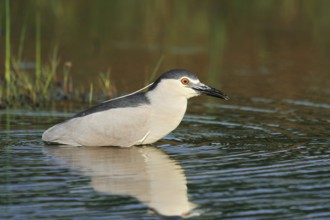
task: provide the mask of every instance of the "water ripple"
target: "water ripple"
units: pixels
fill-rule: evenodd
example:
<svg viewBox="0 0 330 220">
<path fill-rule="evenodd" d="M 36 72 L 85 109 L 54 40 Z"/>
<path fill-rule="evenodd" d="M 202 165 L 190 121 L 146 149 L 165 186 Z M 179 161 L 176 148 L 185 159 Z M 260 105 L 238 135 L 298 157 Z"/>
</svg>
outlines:
<svg viewBox="0 0 330 220">
<path fill-rule="evenodd" d="M 182 168 L 187 181 L 188 194 L 192 202 L 198 204 L 201 211 L 198 219 L 323 219 L 330 218 L 330 170 L 330 130 L 328 104 L 300 101 L 261 99 L 254 98 L 238 104 L 224 105 L 210 104 L 193 106 L 179 127 L 173 132 L 150 148 L 160 148 Z M 0 155 L 0 188 L 1 194 L 0 219 L 29 219 L 33 218 L 74 219 L 158 219 L 157 215 L 147 214 L 147 207 L 132 197 L 105 194 L 97 191 L 92 187 L 93 179 L 81 171 L 68 166 L 65 161 L 57 160 L 43 152 L 43 144 L 40 138 L 42 131 L 56 121 L 62 120 L 69 115 L 46 113 L 39 117 L 37 113 L 24 113 L 18 111 L 9 116 L 1 113 L 0 124 L 8 129 L 0 130 Z M 97 163 L 102 166 L 102 159 Z"/>
</svg>

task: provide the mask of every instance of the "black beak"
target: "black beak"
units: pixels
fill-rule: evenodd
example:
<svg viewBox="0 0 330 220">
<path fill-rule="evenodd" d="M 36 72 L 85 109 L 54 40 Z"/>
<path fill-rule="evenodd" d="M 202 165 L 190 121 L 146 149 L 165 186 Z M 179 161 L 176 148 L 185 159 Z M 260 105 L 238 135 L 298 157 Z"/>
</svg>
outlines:
<svg viewBox="0 0 330 220">
<path fill-rule="evenodd" d="M 220 98 L 225 100 L 229 100 L 229 97 L 221 91 L 217 89 L 213 88 L 203 84 L 201 84 L 199 85 L 193 86 L 192 88 L 197 91 L 201 93 L 206 95 L 215 97 Z"/>
</svg>

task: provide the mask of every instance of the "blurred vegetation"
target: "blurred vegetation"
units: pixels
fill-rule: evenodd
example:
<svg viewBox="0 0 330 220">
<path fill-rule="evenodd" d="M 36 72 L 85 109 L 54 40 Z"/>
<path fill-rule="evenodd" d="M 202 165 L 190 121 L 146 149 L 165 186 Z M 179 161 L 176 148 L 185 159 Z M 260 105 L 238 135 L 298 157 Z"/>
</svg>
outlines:
<svg viewBox="0 0 330 220">
<path fill-rule="evenodd" d="M 33 1 L 35 10 L 35 21 L 34 25 L 35 35 L 35 61 L 31 63 L 25 62 L 23 58 L 26 34 L 29 26 L 28 21 L 31 11 L 27 12 L 24 18 L 19 37 L 19 42 L 17 50 L 17 54 L 12 53 L 11 33 L 13 25 L 11 23 L 11 0 L 4 0 L 5 28 L 5 59 L 4 77 L 0 79 L 0 108 L 16 107 L 21 106 L 26 106 L 37 107 L 50 105 L 50 102 L 62 100 L 72 100 L 87 101 L 91 104 L 93 100 L 93 83 L 90 83 L 90 88 L 89 93 L 73 89 L 71 74 L 70 72 L 72 64 L 69 62 L 64 62 L 62 71 L 59 70 L 60 60 L 58 53 L 58 47 L 54 46 L 53 52 L 49 54 L 48 61 L 41 63 L 41 29 L 41 1 Z M 99 86 L 102 90 L 102 99 L 112 97 L 115 90 L 110 81 L 110 71 L 107 74 L 99 73 Z M 34 67 L 34 73 L 26 67 L 30 65 Z M 33 5 L 31 1 L 29 5 Z"/>
<path fill-rule="evenodd" d="M 141 67 L 142 59 L 156 68 L 145 67 L 146 81 L 150 81 L 160 71 L 173 67 L 192 67 L 203 72 L 209 81 L 216 82 L 221 74 L 221 68 L 225 62 L 224 53 L 233 44 L 235 32 L 244 30 L 245 35 L 238 36 L 242 39 L 253 38 L 256 42 L 253 46 L 261 60 L 269 60 L 264 36 L 274 34 L 270 29 L 275 27 L 284 34 L 293 31 L 298 32 L 307 27 L 311 32 L 310 39 L 320 45 L 320 51 L 328 55 L 330 48 L 329 34 L 330 16 L 328 12 L 330 1 L 324 0 L 204 0 L 159 0 L 155 1 L 145 0 L 141 1 L 123 0 L 98 0 L 94 1 L 82 0 L 77 1 L 57 0 L 50 1 L 38 0 L 2 0 L 0 9 L 1 41 L 0 59 L 4 61 L 0 66 L 0 107 L 21 106 L 46 106 L 53 101 L 66 99 L 90 102 L 94 99 L 101 100 L 112 96 L 116 91 L 110 78 L 110 68 L 116 72 L 135 72 Z M 116 48 L 129 49 L 126 65 L 118 64 Z M 148 51 L 144 57 L 140 56 L 139 50 Z M 255 37 L 253 30 L 260 29 Z M 132 76 L 132 82 L 138 78 Z M 202 58 L 194 55 L 203 54 Z"/>
</svg>

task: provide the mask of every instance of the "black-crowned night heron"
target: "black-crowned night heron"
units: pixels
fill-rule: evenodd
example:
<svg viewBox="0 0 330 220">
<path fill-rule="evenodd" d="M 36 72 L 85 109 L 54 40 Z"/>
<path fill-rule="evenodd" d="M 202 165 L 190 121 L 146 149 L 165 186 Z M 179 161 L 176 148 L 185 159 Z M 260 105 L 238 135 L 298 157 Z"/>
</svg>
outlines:
<svg viewBox="0 0 330 220">
<path fill-rule="evenodd" d="M 187 100 L 192 97 L 203 94 L 227 100 L 230 98 L 222 92 L 214 88 L 208 86 L 200 82 L 196 75 L 187 70 L 181 69 L 175 69 L 162 74 L 156 81 L 145 88 L 131 94 L 110 100 L 90 108 L 77 114 L 70 119 L 54 126 L 50 128 L 43 133 L 42 138 L 45 142 L 49 142 L 77 146 L 113 146 L 128 147 L 135 145 L 152 144 L 167 135 L 177 127 L 183 118 L 187 107 Z"/>
</svg>

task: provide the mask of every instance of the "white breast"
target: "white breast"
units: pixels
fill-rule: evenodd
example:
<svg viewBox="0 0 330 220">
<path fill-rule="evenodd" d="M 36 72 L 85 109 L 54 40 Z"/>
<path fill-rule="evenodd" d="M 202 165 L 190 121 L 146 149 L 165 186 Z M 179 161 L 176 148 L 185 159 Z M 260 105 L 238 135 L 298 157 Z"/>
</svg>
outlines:
<svg viewBox="0 0 330 220">
<path fill-rule="evenodd" d="M 153 143 L 162 138 L 168 134 L 172 131 L 179 125 L 183 118 L 186 111 L 187 105 L 187 98 L 178 96 L 176 94 L 173 96 L 169 95 L 165 96 L 158 92 L 151 93 L 151 91 L 148 95 L 149 100 L 150 98 L 151 105 L 149 117 L 149 124 L 150 132 L 143 142 L 143 144 L 148 144 Z"/>
</svg>

